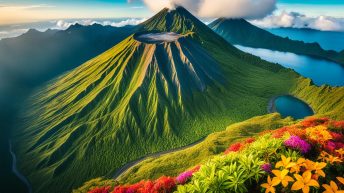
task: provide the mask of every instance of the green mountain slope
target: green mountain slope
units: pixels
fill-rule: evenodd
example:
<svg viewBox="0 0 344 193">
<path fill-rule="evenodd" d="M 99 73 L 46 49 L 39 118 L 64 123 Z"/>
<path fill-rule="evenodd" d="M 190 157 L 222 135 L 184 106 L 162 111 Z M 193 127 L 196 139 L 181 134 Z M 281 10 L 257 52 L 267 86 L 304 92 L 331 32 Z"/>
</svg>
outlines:
<svg viewBox="0 0 344 193">
<path fill-rule="evenodd" d="M 232 44 L 239 44 L 245 46 L 257 48 L 263 48 L 286 52 L 291 52 L 315 57 L 322 58 L 336 62 L 344 65 L 344 61 L 341 57 L 339 53 L 335 51 L 327 51 L 321 48 L 318 43 L 306 43 L 302 41 L 298 41 L 287 38 L 283 38 L 275 35 L 267 31 L 257 27 L 251 24 L 243 19 L 230 19 L 220 18 L 209 24 L 209 27 L 225 39 Z"/>
<path fill-rule="evenodd" d="M 69 192 L 74 188 L 79 187 L 83 182 L 98 176 L 110 176 L 121 166 L 130 161 L 135 160 L 147 154 L 183 146 L 191 143 L 215 131 L 223 130 L 227 125 L 266 113 L 267 103 L 272 96 L 291 92 L 299 82 L 297 74 L 278 65 L 266 62 L 236 49 L 184 9 L 180 7 L 175 10 L 163 10 L 151 19 L 139 26 L 138 31 L 173 31 L 183 35 L 177 41 L 158 44 L 144 43 L 136 40 L 140 33 L 132 35 L 112 48 L 70 72 L 54 80 L 39 90 L 32 96 L 23 113 L 23 122 L 15 132 L 15 145 L 20 169 L 28 176 L 33 185 L 34 192 L 42 192 L 58 193 Z"/>
</svg>

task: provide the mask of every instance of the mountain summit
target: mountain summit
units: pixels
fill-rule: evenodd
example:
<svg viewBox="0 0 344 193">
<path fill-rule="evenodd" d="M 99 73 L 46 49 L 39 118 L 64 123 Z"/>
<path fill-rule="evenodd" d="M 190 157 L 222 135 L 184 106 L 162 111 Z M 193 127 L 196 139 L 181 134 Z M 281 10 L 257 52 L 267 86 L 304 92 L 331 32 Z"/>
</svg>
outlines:
<svg viewBox="0 0 344 193">
<path fill-rule="evenodd" d="M 80 186 L 83 181 L 99 176 L 111 176 L 116 169 L 130 161 L 138 159 L 150 153 L 176 148 L 193 142 L 212 132 L 221 130 L 231 123 L 246 119 L 256 115 L 265 113 L 268 100 L 275 95 L 288 92 L 298 76 L 278 65 L 265 62 L 256 57 L 241 52 L 228 43 L 182 7 L 178 7 L 174 10 L 164 9 L 152 18 L 137 27 L 138 32 L 130 36 L 117 45 L 66 74 L 54 80 L 36 92 L 31 98 L 23 115 L 24 123 L 18 127 L 16 144 L 19 160 L 27 160 L 20 163 L 20 167 L 37 188 L 34 192 L 50 192 L 63 193 Z"/>
</svg>

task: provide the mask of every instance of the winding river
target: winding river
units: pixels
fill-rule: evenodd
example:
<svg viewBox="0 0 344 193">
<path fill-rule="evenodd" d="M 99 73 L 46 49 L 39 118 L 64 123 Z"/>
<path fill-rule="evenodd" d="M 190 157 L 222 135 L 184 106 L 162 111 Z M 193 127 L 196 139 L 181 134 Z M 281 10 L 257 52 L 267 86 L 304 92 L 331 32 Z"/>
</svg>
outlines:
<svg viewBox="0 0 344 193">
<path fill-rule="evenodd" d="M 28 193 L 32 193 L 32 189 L 31 185 L 25 176 L 22 174 L 20 172 L 17 168 L 17 161 L 15 153 L 13 151 L 12 144 L 10 140 L 9 143 L 9 149 L 12 159 L 12 172 L 26 185 L 28 192 Z"/>
</svg>

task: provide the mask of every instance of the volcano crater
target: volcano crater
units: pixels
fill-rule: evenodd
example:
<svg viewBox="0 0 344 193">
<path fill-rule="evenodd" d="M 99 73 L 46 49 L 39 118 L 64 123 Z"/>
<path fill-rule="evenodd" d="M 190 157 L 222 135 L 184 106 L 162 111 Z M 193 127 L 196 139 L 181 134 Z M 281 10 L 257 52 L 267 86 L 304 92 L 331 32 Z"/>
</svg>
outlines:
<svg viewBox="0 0 344 193">
<path fill-rule="evenodd" d="M 150 44 L 158 44 L 166 42 L 173 42 L 178 40 L 178 39 L 183 36 L 179 34 L 174 32 L 150 32 L 148 33 L 136 34 L 134 37 L 137 41 Z"/>
</svg>

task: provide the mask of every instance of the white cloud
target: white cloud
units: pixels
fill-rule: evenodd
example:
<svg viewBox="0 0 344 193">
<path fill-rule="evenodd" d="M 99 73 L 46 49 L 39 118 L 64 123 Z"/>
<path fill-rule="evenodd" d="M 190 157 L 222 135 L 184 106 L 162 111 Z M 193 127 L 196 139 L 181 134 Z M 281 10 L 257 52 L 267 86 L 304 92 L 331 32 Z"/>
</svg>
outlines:
<svg viewBox="0 0 344 193">
<path fill-rule="evenodd" d="M 120 21 L 102 20 L 103 21 L 89 20 L 91 19 L 75 21 L 69 22 L 71 21 L 60 20 L 56 21 L 56 26 L 55 26 L 51 28 L 58 29 L 66 29 L 72 25 L 76 24 L 77 23 L 81 25 L 88 26 L 88 25 L 99 24 L 105 26 L 122 27 L 128 25 L 137 25 L 145 21 L 147 19 L 145 18 L 130 18 Z"/>
<path fill-rule="evenodd" d="M 268 16 L 263 19 L 259 20 L 252 20 L 251 22 L 256 25 L 261 27 L 268 28 L 286 27 L 299 28 L 308 28 L 320 30 L 325 31 L 344 31 L 344 18 L 336 18 L 328 16 L 309 17 L 303 14 L 302 14 L 295 12 L 290 12 L 282 11 L 282 12 L 271 15 Z"/>
<path fill-rule="evenodd" d="M 0 40 L 4 38 L 16 37 L 28 31 L 28 29 L 24 28 L 22 29 L 15 29 L 0 31 Z"/>
<path fill-rule="evenodd" d="M 20 10 L 31 9 L 38 9 L 47 8 L 51 8 L 56 7 L 51 5 L 45 4 L 41 4 L 25 5 L 13 5 L 1 4 L 0 7 L 0 9 L 16 9 Z"/>
<path fill-rule="evenodd" d="M 86 26 L 95 24 L 99 24 L 105 26 L 122 27 L 128 25 L 137 25 L 145 21 L 147 19 L 145 18 L 127 18 L 129 19 L 117 20 L 95 20 L 89 19 L 72 21 L 70 20 L 62 20 L 47 22 L 48 24 L 43 26 L 35 27 L 29 24 L 23 26 L 20 24 L 16 25 L 4 26 L 0 28 L 0 40 L 4 38 L 16 37 L 22 34 L 27 32 L 30 28 L 34 28 L 40 31 L 44 31 L 48 29 L 53 29 L 64 30 L 77 23 Z"/>
<path fill-rule="evenodd" d="M 276 0 L 143 0 L 144 3 L 152 10 L 156 12 L 166 7 L 172 9 L 173 9 L 177 6 L 183 6 L 194 14 L 200 17 L 219 17 L 236 18 L 240 18 L 255 19 L 262 18 L 269 14 L 276 9 Z M 131 2 L 134 0 L 130 0 L 127 2 Z"/>
</svg>

